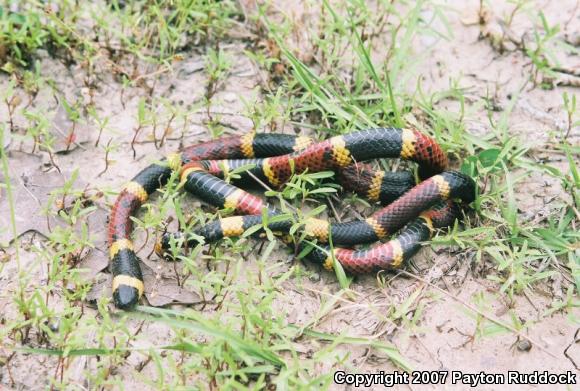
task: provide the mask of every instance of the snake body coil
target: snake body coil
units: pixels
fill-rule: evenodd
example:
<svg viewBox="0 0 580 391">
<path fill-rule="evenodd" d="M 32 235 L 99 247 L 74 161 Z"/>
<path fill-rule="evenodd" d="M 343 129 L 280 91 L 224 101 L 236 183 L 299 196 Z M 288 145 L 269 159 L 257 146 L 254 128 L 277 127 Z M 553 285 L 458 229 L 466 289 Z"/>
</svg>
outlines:
<svg viewBox="0 0 580 391">
<path fill-rule="evenodd" d="M 130 218 L 151 194 L 166 183 L 174 170 L 179 170 L 184 189 L 216 207 L 233 209 L 240 215 L 216 220 L 194 232 L 208 242 L 242 234 L 249 228 L 262 223 L 264 207 L 271 216 L 279 214 L 278 210 L 268 206 L 260 199 L 220 179 L 224 172 L 251 163 L 250 174 L 275 187 L 282 186 L 294 173 L 334 170 L 342 186 L 370 200 L 390 204 L 364 220 L 330 224 L 327 220 L 308 218 L 303 227 L 307 237 L 317 240 L 322 246 L 315 247 L 306 257 L 331 269 L 336 259 L 348 272 L 361 273 L 399 266 L 419 249 L 421 242 L 429 239 L 435 228 L 448 227 L 459 215 L 459 206 L 450 200 L 458 199 L 468 203 L 475 199 L 475 185 L 472 179 L 461 173 L 446 170 L 447 156 L 433 139 L 415 130 L 391 128 L 380 128 L 355 132 L 314 143 L 310 138 L 276 134 L 247 134 L 241 137 L 233 136 L 195 145 L 168 157 L 166 162 L 150 165 L 129 182 L 119 195 L 112 210 L 109 225 L 109 240 L 114 302 L 118 308 L 129 309 L 135 305 L 143 293 L 143 280 L 138 259 L 131 240 L 132 222 Z M 423 181 L 415 186 L 414 176 L 410 172 L 392 173 L 374 170 L 368 165 L 360 162 L 378 158 L 401 158 L 418 163 L 418 175 Z M 339 247 L 374 242 L 385 238 L 402 229 L 396 238 L 365 250 L 356 250 Z M 162 255 L 176 235 L 166 234 L 156 246 L 156 251 Z M 267 226 L 274 231 L 288 231 L 293 223 L 289 221 L 278 221 Z M 333 248 L 323 245 L 332 238 Z M 190 245 L 196 242 L 192 239 L 187 239 Z"/>
</svg>

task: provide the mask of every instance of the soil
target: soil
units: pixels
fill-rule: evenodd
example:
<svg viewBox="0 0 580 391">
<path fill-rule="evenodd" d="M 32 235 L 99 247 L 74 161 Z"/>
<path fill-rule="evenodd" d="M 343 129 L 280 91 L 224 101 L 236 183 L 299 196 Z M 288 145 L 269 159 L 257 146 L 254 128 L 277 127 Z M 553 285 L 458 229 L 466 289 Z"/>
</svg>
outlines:
<svg viewBox="0 0 580 391">
<path fill-rule="evenodd" d="M 495 373 L 544 371 L 580 373 L 579 314 L 557 312 L 547 317 L 543 315 L 554 301 L 566 296 L 557 275 L 543 285 L 516 295 L 513 301 L 499 291 L 499 285 L 486 277 L 496 266 L 490 258 L 474 266 L 475 252 L 453 248 L 424 248 L 415 258 L 410 270 L 419 274 L 431 269 L 434 277 L 429 281 L 445 292 L 403 274 L 387 275 L 385 286 L 378 285 L 376 276 L 358 277 L 351 287 L 360 300 L 360 305 L 340 304 L 318 322 L 317 329 L 328 333 L 367 336 L 393 343 L 417 370 L 433 370 Z M 97 208 L 92 214 L 90 236 L 96 247 L 80 264 L 89 280 L 95 282 L 91 297 L 110 294 L 105 238 L 105 221 L 116 191 L 138 171 L 157 159 L 183 146 L 210 139 L 205 112 L 196 111 L 186 124 L 174 122 L 168 141 L 157 149 L 146 127 L 141 133 L 134 158 L 130 145 L 136 126 L 138 102 L 144 90 L 137 88 L 121 88 L 117 81 L 103 74 L 93 99 L 102 117 L 109 117 L 109 125 L 98 148 L 94 146 L 98 130 L 95 124 L 79 126 L 75 145 L 66 153 L 55 153 L 52 158 L 61 171 L 55 170 L 48 153 L 41 151 L 30 152 L 32 146 L 13 135 L 8 149 L 11 179 L 16 199 L 17 232 L 21 235 L 20 268 L 27 271 L 28 286 L 32 287 L 46 282 L 47 268 L 29 248 L 42 245 L 44 234 L 59 224 L 58 219 L 47 219 L 42 213 L 50 190 L 59 188 L 77 171 L 76 189 L 87 186 L 95 193 L 102 190 L 103 196 L 96 199 Z M 519 94 L 518 101 L 509 119 L 510 131 L 537 152 L 537 159 L 551 157 L 547 144 L 552 133 L 566 126 L 566 114 L 562 108 L 562 90 L 577 91 L 563 86 L 550 90 L 533 87 L 530 81 L 530 59 L 515 47 L 509 47 L 502 53 L 481 35 L 489 34 L 477 23 L 478 1 L 451 2 L 447 16 L 453 34 L 450 39 L 427 37 L 416 40 L 417 53 L 437 45 L 417 66 L 425 92 L 445 90 L 453 77 L 465 91 L 467 109 L 464 121 L 470 133 L 481 137 L 492 131 L 485 108 L 475 102 L 488 95 L 499 108 L 506 109 L 513 94 Z M 212 114 L 225 125 L 225 133 L 238 135 L 253 130 L 243 102 L 261 98 L 257 87 L 264 72 L 248 59 L 241 43 L 224 47 L 235 65 L 213 99 Z M 341 289 L 334 275 L 312 265 L 304 264 L 313 271 L 311 278 L 285 282 L 286 295 L 274 305 L 288 314 L 288 321 L 301 324 L 319 311 L 323 302 Z M 162 96 L 177 105 L 194 107 L 203 97 L 207 80 L 202 55 L 193 50 L 169 72 L 161 74 L 155 79 L 155 95 Z M 198 293 L 176 287 L 172 265 L 147 257 L 152 246 L 150 242 L 139 252 L 145 263 L 147 299 L 153 305 L 171 304 L 178 308 L 199 302 Z M 0 389 L 9 387 L 13 378 L 15 389 L 40 389 L 54 372 L 56 357 L 18 353 L 10 361 L 10 376 L 5 365 L 0 364 Z M 537 174 L 529 177 L 517 189 L 517 199 L 524 218 L 533 218 L 550 208 L 550 202 L 567 197 L 549 176 Z M 56 82 L 56 91 L 70 99 L 88 98 L 80 72 L 44 55 L 41 68 Z M 527 327 L 525 333 L 533 342 L 531 347 L 512 333 L 496 333 L 489 336 L 476 335 L 477 324 L 483 320 L 466 307 L 466 302 L 511 324 L 509 312 L 515 314 Z M 560 23 L 563 35 L 578 33 L 580 13 L 577 1 L 539 3 L 551 24 Z M 397 370 L 392 363 L 364 347 L 340 346 L 338 352 L 350 352 L 347 365 L 360 373 Z M 12 258 L 0 269 L 0 310 L 2 321 L 13 319 L 17 313 L 13 295 L 18 267 Z M 404 321 L 396 326 L 380 315 L 388 305 L 402 302 L 417 291 L 421 297 L 415 303 L 422 308 L 420 322 Z M 51 88 L 41 90 L 29 109 L 54 113 L 53 128 L 66 128 L 70 125 Z M 137 379 L 127 369 L 139 364 L 145 356 L 132 353 L 126 366 L 119 368 L 126 389 L 143 389 L 143 379 L 156 374 L 152 365 L 145 367 Z M 140 332 L 148 344 L 163 345 L 170 341 L 171 330 L 163 325 L 146 322 Z M 92 357 L 75 359 L 71 386 L 83 387 L 84 371 L 93 367 Z M 9 243 L 13 238 L 9 228 L 9 216 L 0 217 L 0 242 Z M 282 247 L 271 255 L 283 271 L 290 267 L 286 251 Z M 511 4 L 491 0 L 493 12 L 491 19 L 510 11 Z M 531 27 L 522 18 L 515 20 L 512 30 L 519 37 Z M 110 164 L 105 173 L 104 147 L 109 141 L 118 147 L 109 154 Z M 315 9 L 294 9 L 296 18 L 312 19 Z M 568 57 L 559 59 L 569 67 L 579 69 L 580 58 Z M 318 351 L 319 343 L 305 341 L 302 354 Z M 580 130 L 575 128 L 568 137 L 572 144 L 580 142 Z M 459 110 L 455 102 L 442 101 L 441 106 L 453 112 Z M 317 369 L 321 374 L 340 369 L 323 364 Z M 23 128 L 27 126 L 26 118 L 16 116 L 15 125 Z M 434 389 L 439 387 L 412 385 L 400 389 Z M 10 78 L 0 75 L 0 89 L 6 88 Z M 443 277 L 436 274 L 448 264 L 454 265 Z M 567 162 L 563 160 L 550 162 L 565 171 Z M 255 255 L 247 258 L 249 271 L 255 266 Z M 13 258 L 15 249 L 12 241 L 5 253 Z M 0 204 L 7 211 L 6 197 L 3 189 Z M 7 118 L 6 106 L 1 105 L 0 118 Z M 477 389 L 490 391 L 498 386 L 482 385 Z M 86 307 L 85 316 L 94 316 L 96 310 Z M 551 386 L 538 386 L 533 389 L 558 389 Z M 282 131 L 294 133 L 293 126 L 288 126 Z M 199 205 L 191 198 L 191 209 Z M 145 235 L 139 235 L 138 249 Z M 336 384 L 334 389 L 350 389 Z M 59 305 L 57 296 L 51 304 Z"/>
</svg>

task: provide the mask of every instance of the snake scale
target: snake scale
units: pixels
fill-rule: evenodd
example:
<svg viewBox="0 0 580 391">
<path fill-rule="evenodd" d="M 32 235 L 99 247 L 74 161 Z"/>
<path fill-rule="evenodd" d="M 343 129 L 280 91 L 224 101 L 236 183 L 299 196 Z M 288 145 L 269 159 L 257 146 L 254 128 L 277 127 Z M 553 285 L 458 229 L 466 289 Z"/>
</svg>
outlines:
<svg viewBox="0 0 580 391">
<path fill-rule="evenodd" d="M 263 134 L 249 133 L 242 136 L 230 136 L 191 146 L 178 153 L 169 155 L 164 161 L 150 165 L 135 176 L 119 194 L 111 211 L 108 234 L 110 266 L 113 277 L 113 297 L 116 307 L 129 310 L 138 302 L 144 291 L 143 279 L 138 258 L 131 240 L 132 217 L 154 191 L 165 185 L 174 171 L 179 171 L 182 185 L 189 192 L 215 207 L 235 209 L 236 216 L 221 218 L 195 230 L 195 234 L 206 242 L 242 235 L 248 228 L 263 224 L 264 207 L 270 217 L 282 213 L 257 197 L 223 180 L 223 172 L 252 164 L 248 171 L 255 177 L 275 188 L 279 188 L 295 173 L 331 170 L 337 173 L 337 179 L 346 190 L 353 191 L 372 202 L 379 202 L 385 206 L 364 220 L 331 224 L 327 219 L 307 218 L 302 227 L 307 238 L 314 239 L 319 243 L 306 255 L 309 260 L 332 270 L 335 260 L 349 273 L 364 273 L 399 267 L 419 249 L 422 242 L 430 239 L 435 229 L 450 226 L 460 215 L 460 201 L 467 204 L 475 200 L 475 183 L 468 175 L 447 169 L 447 157 L 439 145 L 430 137 L 414 129 L 386 128 L 374 128 L 350 133 L 315 142 L 308 137 L 279 134 Z M 415 175 L 410 172 L 386 172 L 374 169 L 364 161 L 381 158 L 400 158 L 417 163 L 419 183 L 415 184 Z M 154 248 L 158 254 L 164 255 L 174 239 L 181 239 L 182 233 L 165 233 Z M 270 223 L 267 227 L 277 232 L 288 232 L 293 223 L 289 220 Z M 396 237 L 365 249 L 351 249 L 355 245 L 377 242 L 396 233 Z M 198 243 L 194 238 L 184 238 L 178 242 L 192 246 Z M 258 229 L 254 234 L 259 235 L 264 229 Z M 327 244 L 332 239 L 332 248 Z"/>
</svg>

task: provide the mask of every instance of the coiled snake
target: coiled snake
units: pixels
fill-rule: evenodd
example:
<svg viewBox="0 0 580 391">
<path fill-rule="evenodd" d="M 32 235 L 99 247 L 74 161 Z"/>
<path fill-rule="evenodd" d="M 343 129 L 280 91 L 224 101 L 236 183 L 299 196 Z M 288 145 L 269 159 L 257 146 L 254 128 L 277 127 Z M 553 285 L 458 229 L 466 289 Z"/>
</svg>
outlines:
<svg viewBox="0 0 580 391">
<path fill-rule="evenodd" d="M 267 205 L 259 198 L 220 179 L 226 171 L 250 164 L 254 166 L 247 171 L 273 187 L 281 187 L 294 173 L 334 170 L 344 188 L 355 192 L 371 201 L 389 204 L 364 220 L 330 224 L 327 220 L 308 218 L 303 227 L 306 236 L 320 243 L 307 255 L 308 259 L 332 269 L 335 259 L 347 272 L 362 273 L 398 267 L 418 250 L 422 242 L 430 238 L 435 229 L 451 225 L 459 215 L 460 209 L 455 198 L 469 204 L 475 197 L 475 183 L 471 178 L 459 172 L 447 170 L 447 157 L 438 144 L 431 138 L 414 129 L 376 128 L 333 137 L 315 144 L 310 138 L 278 134 L 250 134 L 222 138 L 189 147 L 177 154 L 170 155 L 164 162 L 150 165 L 134 177 L 120 193 L 111 211 L 108 234 L 111 269 L 113 276 L 113 300 L 118 308 L 131 309 L 143 294 L 144 286 L 139 261 L 131 240 L 132 224 L 131 217 L 154 191 L 165 185 L 174 170 L 179 170 L 184 188 L 204 201 L 219 208 L 233 208 L 238 215 L 219 219 L 194 231 L 207 242 L 243 234 L 245 230 L 262 223 L 262 214 L 265 207 L 269 215 L 277 215 L 279 211 Z M 417 162 L 420 181 L 416 186 L 414 176 L 411 172 L 393 173 L 373 170 L 371 166 L 361 162 L 381 158 L 400 158 Z M 163 254 L 169 247 L 172 236 L 179 238 L 180 234 L 165 234 L 155 246 L 157 254 Z M 400 230 L 397 237 L 364 250 L 346 248 L 383 239 Z M 292 225 L 292 221 L 278 221 L 267 226 L 274 231 L 287 232 Z M 330 236 L 334 247 L 327 246 Z M 187 239 L 190 245 L 195 244 L 194 239 Z"/>
</svg>

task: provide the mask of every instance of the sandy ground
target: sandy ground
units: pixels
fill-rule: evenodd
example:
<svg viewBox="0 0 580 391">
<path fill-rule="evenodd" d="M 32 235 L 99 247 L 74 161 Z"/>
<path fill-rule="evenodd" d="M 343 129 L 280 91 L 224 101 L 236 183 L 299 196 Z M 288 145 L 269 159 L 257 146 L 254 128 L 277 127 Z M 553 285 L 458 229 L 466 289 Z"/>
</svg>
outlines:
<svg viewBox="0 0 580 391">
<path fill-rule="evenodd" d="M 359 277 L 352 285 L 364 304 L 339 303 L 316 324 L 320 331 L 367 336 L 394 343 L 417 370 L 432 370 L 498 373 L 514 370 L 525 372 L 542 371 L 579 373 L 580 353 L 578 315 L 556 313 L 548 317 L 542 316 L 554 300 L 565 295 L 556 277 L 540 288 L 518 295 L 512 303 L 487 276 L 494 273 L 495 266 L 490 258 L 475 267 L 473 252 L 454 249 L 423 249 L 414 262 L 419 270 L 449 263 L 458 263 L 447 275 L 433 280 L 446 294 L 403 275 L 389 277 L 386 286 L 378 286 L 374 276 Z M 81 265 L 87 268 L 86 278 L 96 282 L 91 295 L 109 294 L 109 276 L 106 269 L 105 220 L 116 190 L 128 179 L 152 161 L 180 147 L 209 139 L 210 135 L 203 123 L 206 114 L 192 114 L 186 127 L 176 122 L 169 141 L 157 151 L 144 129 L 134 160 L 129 145 L 136 123 L 137 105 L 141 89 L 128 89 L 122 93 L 117 82 L 103 75 L 93 99 L 103 115 L 109 118 L 109 128 L 103 137 L 105 144 L 109 139 L 119 147 L 110 154 L 111 166 L 104 174 L 98 175 L 104 168 L 104 149 L 94 147 L 96 125 L 82 125 L 78 135 L 86 141 L 69 153 L 54 155 L 62 174 L 49 166 L 49 155 L 43 152 L 29 153 L 31 147 L 13 138 L 9 147 L 9 162 L 18 208 L 16 212 L 19 233 L 32 228 L 41 233 L 48 231 L 46 218 L 40 216 L 40 206 L 48 201 L 47 192 L 69 179 L 73 170 L 78 170 L 77 187 L 103 190 L 106 194 L 96 200 L 97 209 L 91 216 L 91 239 L 97 246 Z M 562 88 L 543 90 L 529 85 L 529 60 L 516 50 L 500 54 L 481 35 L 480 26 L 471 22 L 476 15 L 478 2 L 461 2 L 451 3 L 447 16 L 454 36 L 449 40 L 426 37 L 417 41 L 417 52 L 436 44 L 436 49 L 423 58 L 418 68 L 426 91 L 447 89 L 450 77 L 458 78 L 469 99 L 465 123 L 472 134 L 486 134 L 490 129 L 486 111 L 475 103 L 489 93 L 499 107 L 506 107 L 510 95 L 521 89 L 519 100 L 510 119 L 510 129 L 543 156 L 550 155 L 545 149 L 550 132 L 564 125 L 566 118 L 561 106 Z M 230 75 L 215 97 L 212 110 L 227 126 L 227 133 L 240 134 L 252 129 L 252 122 L 245 115 L 242 100 L 261 99 L 256 89 L 262 73 L 244 54 L 241 43 L 224 46 L 234 62 Z M 311 318 L 326 300 L 340 289 L 334 275 L 306 264 L 316 272 L 313 278 L 285 282 L 286 295 L 274 304 L 287 313 L 289 322 L 300 323 Z M 169 73 L 158 76 L 155 93 L 179 105 L 193 105 L 203 97 L 206 78 L 201 55 L 192 52 Z M 198 298 L 196 293 L 178 288 L 171 283 L 173 268 L 152 258 L 146 259 L 147 297 L 151 304 L 165 304 L 173 300 L 194 304 Z M 509 323 L 510 312 L 529 325 L 526 334 L 539 345 L 528 350 L 513 334 L 501 333 L 487 337 L 475 336 L 477 318 L 462 303 L 474 303 L 479 296 L 486 311 Z M 53 372 L 55 358 L 18 353 L 9 363 L 15 389 L 39 389 Z M 550 199 L 565 197 L 547 176 L 536 175 L 528 178 L 517 195 L 521 207 L 530 217 L 542 212 Z M 81 97 L 85 91 L 80 73 L 45 56 L 42 64 L 56 82 L 58 91 L 71 98 Z M 27 247 L 42 246 L 42 234 L 28 233 L 21 237 L 21 269 L 27 270 L 30 287 L 46 281 L 47 267 Z M 8 257 L 0 273 L 0 312 L 4 320 L 14 316 L 14 276 L 17 270 L 13 246 L 6 249 Z M 578 32 L 580 15 L 576 1 L 541 3 L 548 21 L 561 23 L 563 34 Z M 399 325 L 388 323 L 381 315 L 385 307 L 401 302 L 418 287 L 421 298 L 415 304 L 423 309 L 418 323 L 403 322 Z M 349 346 L 338 349 L 351 351 L 345 367 L 358 372 L 394 371 L 392 364 L 367 349 Z M 149 344 L 167 343 L 170 330 L 163 325 L 146 323 L 140 331 Z M 46 87 L 31 105 L 55 114 L 57 125 L 59 105 Z M 83 370 L 92 368 L 91 358 L 78 360 L 71 384 L 82 384 Z M 277 273 L 288 269 L 287 254 L 281 249 L 272 256 L 282 264 Z M 0 388 L 10 386 L 11 382 L 5 365 L 0 365 Z M 510 5 L 494 0 L 493 13 L 501 16 L 510 9 Z M 3 243 L 12 239 L 7 227 L 8 216 L 1 216 Z M 126 379 L 126 389 L 143 389 L 141 379 Z M 517 35 L 529 27 L 523 19 L 514 23 L 513 29 Z M 572 67 L 580 67 L 579 58 L 563 58 Z M 315 351 L 320 347 L 305 342 L 304 353 Z M 144 378 L 155 372 L 149 365 L 139 374 Z M 323 365 L 317 370 L 324 373 L 340 368 Z M 136 366 L 142 358 L 131 355 L 128 363 Z M 576 128 L 570 139 L 578 144 L 580 135 Z M 26 127 L 25 118 L 16 117 L 16 125 Z M 0 84 L 4 89 L 9 80 L 3 74 Z M 452 111 L 458 109 L 452 103 L 441 102 Z M 143 259 L 149 253 L 150 243 L 141 253 Z M 6 118 L 6 108 L 2 106 L 0 116 Z M 494 386 L 479 386 L 481 390 L 498 388 Z M 310 10 L 299 16 L 308 20 Z M 86 317 L 95 313 L 87 306 Z M 255 259 L 248 257 L 250 271 Z M 565 168 L 564 161 L 551 163 Z M 414 385 L 400 388 L 425 389 Z M 337 384 L 334 389 L 351 389 Z M 543 192 L 533 192 L 540 186 Z"/>
</svg>

